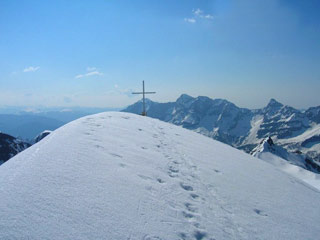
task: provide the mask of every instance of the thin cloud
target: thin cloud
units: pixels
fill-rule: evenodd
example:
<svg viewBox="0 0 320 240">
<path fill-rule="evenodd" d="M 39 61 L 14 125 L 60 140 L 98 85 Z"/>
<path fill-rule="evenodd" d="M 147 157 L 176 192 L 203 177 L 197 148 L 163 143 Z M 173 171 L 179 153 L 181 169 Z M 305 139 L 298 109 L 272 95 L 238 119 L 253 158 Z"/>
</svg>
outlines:
<svg viewBox="0 0 320 240">
<path fill-rule="evenodd" d="M 193 9 L 192 12 L 193 17 L 189 18 L 184 18 L 184 21 L 190 23 L 196 23 L 197 21 L 197 19 L 201 19 L 212 20 L 214 18 L 213 15 L 207 14 L 204 13 L 204 11 L 198 8 L 197 9 Z"/>
<path fill-rule="evenodd" d="M 193 14 L 197 16 L 201 16 L 203 13 L 203 11 L 198 8 L 198 9 L 195 10 L 195 9 L 192 10 Z"/>
<path fill-rule="evenodd" d="M 196 19 L 192 18 L 184 18 L 184 22 L 185 21 L 189 23 L 195 23 L 196 21 Z"/>
<path fill-rule="evenodd" d="M 202 16 L 202 18 L 209 19 L 213 19 L 213 16 L 209 14 Z"/>
<path fill-rule="evenodd" d="M 98 76 L 102 76 L 104 74 L 101 72 L 97 71 L 95 67 L 87 67 L 87 73 L 83 74 L 79 74 L 75 76 L 75 79 L 84 78 L 82 77 L 96 76 L 94 75 Z"/>
<path fill-rule="evenodd" d="M 76 75 L 75 78 L 76 79 L 84 77 L 84 75 L 80 74 L 78 75 Z"/>
<path fill-rule="evenodd" d="M 88 72 L 88 73 L 84 75 L 86 76 L 91 76 L 96 75 L 100 76 L 104 74 L 98 71 L 93 71 L 92 72 Z"/>
<path fill-rule="evenodd" d="M 35 67 L 31 66 L 26 68 L 22 71 L 25 72 L 34 72 L 40 69 L 40 67 L 39 66 Z"/>
</svg>

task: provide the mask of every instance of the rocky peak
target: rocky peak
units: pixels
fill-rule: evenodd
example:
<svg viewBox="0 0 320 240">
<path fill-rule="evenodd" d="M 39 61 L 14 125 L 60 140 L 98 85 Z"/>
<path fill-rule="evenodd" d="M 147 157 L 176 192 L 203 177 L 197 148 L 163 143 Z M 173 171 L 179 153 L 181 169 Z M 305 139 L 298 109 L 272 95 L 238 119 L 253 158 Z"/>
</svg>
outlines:
<svg viewBox="0 0 320 240">
<path fill-rule="evenodd" d="M 194 100 L 194 98 L 186 94 L 182 94 L 176 101 L 178 103 L 184 103 L 189 102 L 193 100 Z"/>
<path fill-rule="evenodd" d="M 47 130 L 44 131 L 37 136 L 34 140 L 35 144 L 36 143 L 40 141 L 52 132 L 53 131 Z"/>
<path fill-rule="evenodd" d="M 275 109 L 276 108 L 278 109 L 284 106 L 284 105 L 279 102 L 276 100 L 272 98 L 272 100 L 271 98 L 267 106 L 265 107 L 267 108 L 271 108 Z"/>
<path fill-rule="evenodd" d="M 1 133 L 0 134 L 0 165 L 5 162 L 12 157 L 25 149 L 31 145 L 21 140 L 7 134 Z"/>
</svg>

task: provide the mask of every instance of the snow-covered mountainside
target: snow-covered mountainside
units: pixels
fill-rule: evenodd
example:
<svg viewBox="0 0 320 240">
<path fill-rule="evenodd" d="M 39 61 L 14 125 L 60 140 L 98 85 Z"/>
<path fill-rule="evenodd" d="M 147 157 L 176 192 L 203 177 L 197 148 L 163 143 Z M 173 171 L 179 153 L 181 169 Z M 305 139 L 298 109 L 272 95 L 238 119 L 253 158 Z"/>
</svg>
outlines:
<svg viewBox="0 0 320 240">
<path fill-rule="evenodd" d="M 320 190 L 320 164 L 316 162 L 309 160 L 303 153 L 298 154 L 290 153 L 285 149 L 281 147 L 274 144 L 273 139 L 269 137 L 261 142 L 251 153 L 254 156 L 259 158 L 272 164 L 278 168 L 308 183 Z"/>
<path fill-rule="evenodd" d="M 112 113 L 108 112 L 85 117 L 70 123 L 56 130 L 45 138 L 2 165 L 0 169 L 0 239 L 126 239 L 153 240 L 196 239 L 316 239 L 320 231 L 320 215 L 317 210 L 320 203 L 320 191 L 303 182 L 278 170 L 273 166 L 227 145 L 180 127 L 154 119 L 127 113 Z"/>
<path fill-rule="evenodd" d="M 23 140 L 18 139 L 7 134 L 1 133 L 0 131 L 0 165 L 8 160 L 20 152 L 24 150 L 30 146 L 30 144 L 22 141 Z"/>
<path fill-rule="evenodd" d="M 271 137 L 270 137 L 260 142 L 262 143 L 260 143 L 256 148 L 254 148 L 250 154 L 256 157 L 262 158 L 260 157 L 266 153 L 270 153 L 275 155 L 287 161 L 291 164 L 296 165 L 305 169 L 309 170 L 313 172 L 320 173 L 320 163 L 315 161 L 308 160 L 308 157 L 303 154 L 304 153 L 298 152 L 294 152 L 296 153 L 289 152 L 285 149 L 282 147 L 275 144 L 274 143 Z"/>
<path fill-rule="evenodd" d="M 222 99 L 211 99 L 207 97 L 200 97 L 194 98 L 183 93 L 176 102 L 164 103 L 157 103 L 147 100 L 147 110 L 148 116 L 172 123 L 190 129 L 228 144 L 239 149 L 244 150 L 249 153 L 264 139 L 271 136 L 277 145 L 282 146 L 290 152 L 301 152 L 307 156 L 310 161 L 320 161 L 320 106 L 311 108 L 303 112 L 289 106 L 285 106 L 272 98 L 265 108 L 254 110 L 238 107 L 232 103 Z M 141 100 L 125 109 L 124 112 L 130 112 L 140 114 L 142 109 Z"/>
</svg>

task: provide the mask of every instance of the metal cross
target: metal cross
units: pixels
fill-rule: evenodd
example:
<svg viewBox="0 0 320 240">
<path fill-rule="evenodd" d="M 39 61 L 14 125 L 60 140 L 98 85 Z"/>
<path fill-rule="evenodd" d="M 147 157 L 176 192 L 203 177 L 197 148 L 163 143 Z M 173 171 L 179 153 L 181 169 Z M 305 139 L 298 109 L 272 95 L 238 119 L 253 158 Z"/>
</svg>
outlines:
<svg viewBox="0 0 320 240">
<path fill-rule="evenodd" d="M 157 92 L 145 92 L 145 88 L 144 81 L 142 82 L 143 84 L 143 91 L 141 92 L 134 92 L 131 94 L 143 94 L 143 110 L 141 115 L 144 116 L 146 116 L 145 100 L 145 94 L 154 94 Z"/>
</svg>

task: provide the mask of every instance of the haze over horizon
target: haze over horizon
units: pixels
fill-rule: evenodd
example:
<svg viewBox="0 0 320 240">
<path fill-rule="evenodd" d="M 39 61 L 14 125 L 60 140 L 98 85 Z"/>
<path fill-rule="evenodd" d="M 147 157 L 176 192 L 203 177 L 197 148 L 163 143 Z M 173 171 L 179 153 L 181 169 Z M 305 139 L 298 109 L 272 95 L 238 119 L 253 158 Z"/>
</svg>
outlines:
<svg viewBox="0 0 320 240">
<path fill-rule="evenodd" d="M 131 91 L 141 91 L 141 81 L 146 80 L 146 91 L 154 91 L 158 93 L 149 97 L 154 101 L 165 102 L 174 101 L 183 93 L 193 96 L 204 96 L 227 99 L 238 106 L 252 109 L 264 107 L 272 97 L 284 104 L 300 109 L 320 105 L 318 94 L 320 87 L 320 28 L 320 1 L 279 0 L 261 1 L 246 0 L 242 1 L 223 0 L 199 1 L 152 1 L 142 0 L 133 2 L 129 1 L 56 1 L 52 3 L 34 0 L 26 1 L 0 1 L 0 98 L 1 106 L 56 106 L 67 107 L 74 106 L 97 107 L 125 107 L 139 100 L 140 96 L 131 95 Z"/>
</svg>

